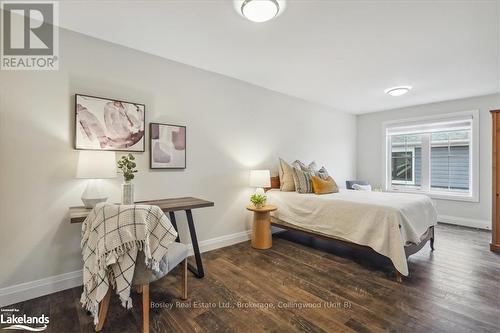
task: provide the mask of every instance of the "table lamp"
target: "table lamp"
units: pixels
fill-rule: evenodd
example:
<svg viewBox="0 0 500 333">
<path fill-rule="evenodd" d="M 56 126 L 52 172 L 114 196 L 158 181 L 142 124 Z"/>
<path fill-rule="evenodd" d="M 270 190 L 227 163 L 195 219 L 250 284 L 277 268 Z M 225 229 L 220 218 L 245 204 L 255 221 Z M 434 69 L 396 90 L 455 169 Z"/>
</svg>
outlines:
<svg viewBox="0 0 500 333">
<path fill-rule="evenodd" d="M 107 194 L 102 191 L 100 179 L 115 178 L 117 174 L 115 153 L 108 151 L 80 151 L 79 154 L 76 178 L 89 179 L 86 188 L 81 197 L 82 201 L 87 208 L 93 208 L 98 203 L 107 201 Z"/>
<path fill-rule="evenodd" d="M 262 188 L 267 188 L 271 186 L 270 179 L 270 171 L 268 170 L 251 170 L 250 173 L 249 182 L 251 187 L 255 187 L 256 189 L 255 193 L 263 195 L 264 193 L 264 189 Z"/>
</svg>

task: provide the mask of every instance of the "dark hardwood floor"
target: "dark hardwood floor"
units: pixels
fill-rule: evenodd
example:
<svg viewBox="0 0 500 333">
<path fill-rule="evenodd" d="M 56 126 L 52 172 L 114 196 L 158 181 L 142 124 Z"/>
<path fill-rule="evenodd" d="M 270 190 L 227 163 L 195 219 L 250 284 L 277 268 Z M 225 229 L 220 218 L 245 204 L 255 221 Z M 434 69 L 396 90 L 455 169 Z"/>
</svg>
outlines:
<svg viewBox="0 0 500 333">
<path fill-rule="evenodd" d="M 184 302 L 180 301 L 181 286 L 179 270 L 151 285 L 151 301 L 157 303 L 151 310 L 151 332 L 437 332 L 500 332 L 500 256 L 489 251 L 490 233 L 471 229 L 440 224 L 436 229 L 435 251 L 431 252 L 428 245 L 409 259 L 410 277 L 404 279 L 402 285 L 395 282 L 392 267 L 386 259 L 373 253 L 308 238 L 286 233 L 273 239 L 273 247 L 269 250 L 253 250 L 247 242 L 203 254 L 207 277 L 201 280 L 189 275 L 189 300 Z M 46 314 L 50 315 L 50 326 L 45 332 L 93 332 L 92 320 L 79 305 L 80 287 L 14 305 L 27 315 Z M 114 296 L 103 332 L 139 332 L 142 324 L 140 297 L 134 293 L 134 309 L 125 312 Z M 316 249 L 290 241 L 291 239 L 321 248 Z"/>
</svg>

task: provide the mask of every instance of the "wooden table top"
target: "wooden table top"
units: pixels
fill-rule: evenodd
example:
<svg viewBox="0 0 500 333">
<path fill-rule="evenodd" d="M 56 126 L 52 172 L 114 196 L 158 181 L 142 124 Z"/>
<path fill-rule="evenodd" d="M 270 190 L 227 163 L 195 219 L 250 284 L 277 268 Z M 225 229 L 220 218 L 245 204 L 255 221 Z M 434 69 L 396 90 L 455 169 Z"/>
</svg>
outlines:
<svg viewBox="0 0 500 333">
<path fill-rule="evenodd" d="M 154 205 L 159 207 L 165 212 L 171 212 L 198 208 L 209 207 L 214 206 L 214 202 L 208 201 L 201 199 L 193 197 L 182 197 L 178 198 L 163 199 L 142 201 L 135 202 L 135 204 L 148 205 Z M 88 215 L 91 210 L 90 208 L 86 208 L 83 206 L 79 206 L 75 207 L 69 207 L 70 223 L 82 223 Z"/>
<path fill-rule="evenodd" d="M 265 206 L 261 208 L 257 208 L 252 204 L 251 204 L 247 206 L 247 209 L 251 211 L 258 212 L 269 212 L 277 210 L 277 206 L 273 205 L 265 205 Z"/>
</svg>

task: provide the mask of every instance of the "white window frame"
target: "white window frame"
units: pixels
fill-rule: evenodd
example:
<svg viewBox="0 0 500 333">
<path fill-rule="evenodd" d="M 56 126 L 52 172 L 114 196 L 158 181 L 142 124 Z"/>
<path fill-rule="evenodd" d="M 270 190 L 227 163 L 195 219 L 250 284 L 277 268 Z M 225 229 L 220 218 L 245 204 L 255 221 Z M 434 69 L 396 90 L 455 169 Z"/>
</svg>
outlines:
<svg viewBox="0 0 500 333">
<path fill-rule="evenodd" d="M 423 117 L 411 118 L 397 120 L 384 122 L 382 132 L 384 145 L 383 172 L 383 179 L 384 189 L 389 192 L 393 192 L 416 193 L 425 194 L 435 199 L 475 202 L 479 202 L 479 165 L 480 161 L 479 156 L 479 110 L 471 110 Z M 472 118 L 471 134 L 469 147 L 471 156 L 469 168 L 470 172 L 469 185 L 470 191 L 466 193 L 462 192 L 444 191 L 432 190 L 430 184 L 430 160 L 428 154 L 423 154 L 424 150 L 430 150 L 430 141 L 429 136 L 423 136 L 422 143 L 422 166 L 421 187 L 398 185 L 393 185 L 392 181 L 391 158 L 392 160 L 391 147 L 391 140 L 387 133 L 388 128 L 400 126 L 411 123 L 420 122 L 438 122 L 461 117 L 466 117 L 468 116 Z"/>
</svg>

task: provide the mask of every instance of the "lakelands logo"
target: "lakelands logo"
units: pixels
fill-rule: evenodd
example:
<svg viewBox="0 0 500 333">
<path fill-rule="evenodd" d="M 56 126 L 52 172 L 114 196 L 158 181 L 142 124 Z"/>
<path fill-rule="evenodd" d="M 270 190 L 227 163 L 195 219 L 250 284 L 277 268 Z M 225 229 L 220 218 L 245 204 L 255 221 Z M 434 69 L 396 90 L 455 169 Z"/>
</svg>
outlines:
<svg viewBox="0 0 500 333">
<path fill-rule="evenodd" d="M 58 3 L 54 1 L 38 1 L 34 2 L 12 1 L 1 2 L 1 49 L 0 70 L 58 70 Z"/>
<path fill-rule="evenodd" d="M 2 327 L 2 329 L 7 330 L 23 330 L 35 332 L 38 332 L 46 330 L 50 321 L 48 316 L 44 314 L 37 316 L 29 316 L 25 314 L 18 314 L 19 310 L 17 309 L 1 309 L 0 318 L 0 325 L 10 325 L 5 327 Z"/>
</svg>

